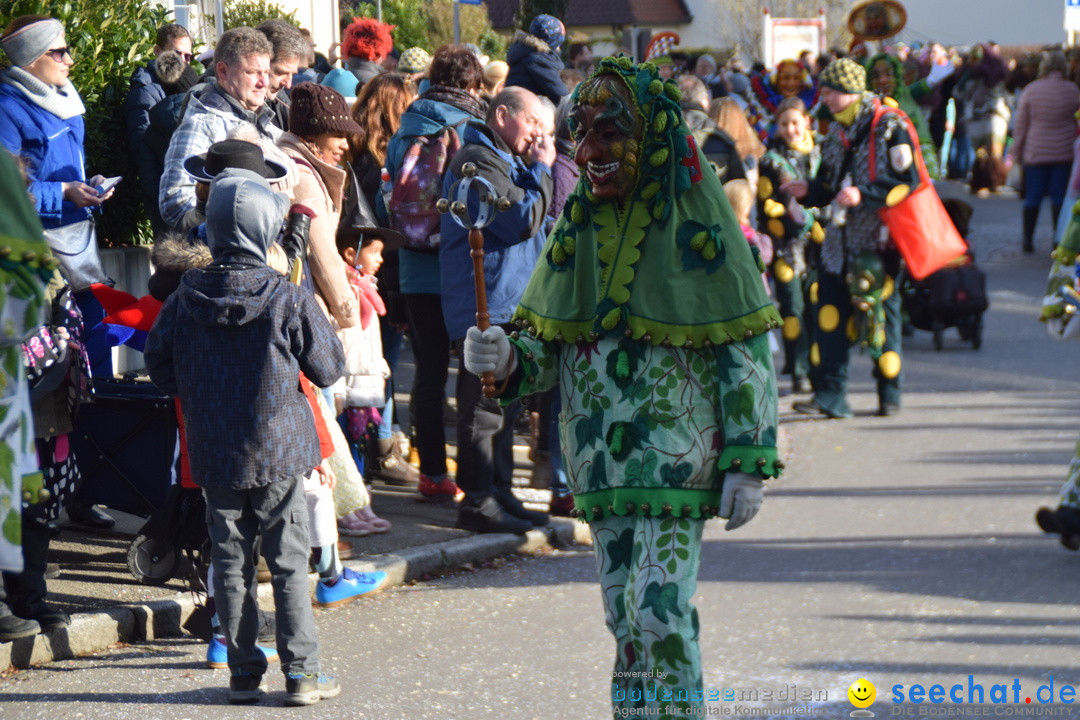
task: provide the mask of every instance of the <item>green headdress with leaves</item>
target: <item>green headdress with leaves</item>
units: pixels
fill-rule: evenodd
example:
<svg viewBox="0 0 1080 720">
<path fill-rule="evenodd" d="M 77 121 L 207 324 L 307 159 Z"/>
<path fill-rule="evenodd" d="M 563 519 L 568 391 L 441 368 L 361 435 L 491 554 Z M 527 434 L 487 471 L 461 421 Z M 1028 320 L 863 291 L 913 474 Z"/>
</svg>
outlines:
<svg viewBox="0 0 1080 720">
<path fill-rule="evenodd" d="M 661 79 L 654 63 L 634 64 L 628 57 L 603 58 L 594 74 L 574 91 L 572 102 L 602 106 L 606 98 L 593 79 L 615 76 L 628 87 L 642 132 L 640 141 L 628 142 L 626 162 L 637 162 L 638 177 L 629 197 L 619 202 L 595 198 L 585 173 L 572 192 L 520 302 L 514 318 L 539 339 L 589 342 L 605 335 L 624 335 L 656 344 L 699 347 L 745 339 L 780 326 L 780 318 L 764 289 L 759 258 L 746 241 L 722 188 L 684 122 L 680 106 L 681 92 L 675 82 Z"/>
</svg>

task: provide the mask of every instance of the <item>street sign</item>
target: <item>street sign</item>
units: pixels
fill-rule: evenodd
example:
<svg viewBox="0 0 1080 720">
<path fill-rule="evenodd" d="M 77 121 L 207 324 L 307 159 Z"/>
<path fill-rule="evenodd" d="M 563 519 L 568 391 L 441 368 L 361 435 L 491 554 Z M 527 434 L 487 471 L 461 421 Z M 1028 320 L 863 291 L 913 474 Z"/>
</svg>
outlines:
<svg viewBox="0 0 1080 720">
<path fill-rule="evenodd" d="M 484 0 L 456 0 L 458 3 L 462 4 L 481 5 Z M 1080 0 L 1075 0 L 1079 4 L 1080 4 Z M 1066 0 L 1069 1 L 1074 1 L 1072 0 Z"/>
</svg>

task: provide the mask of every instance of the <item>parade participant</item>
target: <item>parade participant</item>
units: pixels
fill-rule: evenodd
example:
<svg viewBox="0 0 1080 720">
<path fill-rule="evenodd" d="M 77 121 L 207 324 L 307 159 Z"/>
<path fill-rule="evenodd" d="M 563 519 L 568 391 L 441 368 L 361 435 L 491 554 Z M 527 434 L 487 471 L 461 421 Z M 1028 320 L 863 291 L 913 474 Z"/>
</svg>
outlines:
<svg viewBox="0 0 1080 720">
<path fill-rule="evenodd" d="M 816 222 L 817 210 L 803 208 L 780 188 L 783 184 L 795 180 L 809 180 L 815 176 L 821 153 L 811 128 L 811 120 L 803 102 L 795 97 L 785 99 L 778 107 L 776 132 L 768 145 L 768 151 L 761 161 L 758 185 L 758 224 L 772 239 L 776 255 L 771 268 L 777 301 L 784 324 L 782 332 L 785 360 L 781 374 L 791 376 L 793 393 L 809 391 L 809 370 L 810 326 L 806 313 L 807 301 L 806 292 L 816 267 L 817 245 L 810 242 L 813 236 L 818 244 L 825 238 L 821 226 Z"/>
<path fill-rule="evenodd" d="M 1080 202 L 1071 207 L 1072 212 L 1061 240 L 1053 253 L 1054 265 L 1050 280 L 1055 287 L 1048 288 L 1048 296 L 1045 300 L 1040 319 L 1049 324 L 1058 337 L 1077 337 L 1076 325 L 1080 323 L 1076 316 L 1076 308 L 1068 315 L 1065 307 L 1068 290 L 1072 291 L 1072 298 L 1080 297 L 1076 271 L 1078 254 L 1080 254 L 1080 216 L 1077 212 Z M 1071 550 L 1080 550 L 1080 441 L 1078 441 L 1075 454 L 1070 464 L 1065 481 L 1059 493 L 1059 502 L 1057 508 L 1040 507 L 1036 513 L 1036 522 L 1043 531 L 1058 535 L 1062 545 Z M 1063 293 L 1059 289 L 1068 289 Z"/>
<path fill-rule="evenodd" d="M 918 101 L 931 93 L 934 87 L 951 74 L 953 66 L 949 64 L 932 66 L 931 74 L 910 84 L 904 82 L 904 69 L 900 60 L 894 56 L 882 52 L 872 57 L 866 65 L 867 83 L 869 90 L 884 98 L 891 98 L 897 105 L 912 121 L 917 131 L 919 142 L 930 177 L 939 177 L 939 166 L 937 152 L 930 130 Z"/>
<path fill-rule="evenodd" d="M 696 610 L 690 601 L 696 587 L 704 519 L 726 517 L 729 531 L 749 521 L 760 507 L 764 479 L 780 472 L 776 449 L 776 388 L 766 334 L 780 319 L 764 291 L 755 261 L 719 184 L 682 119 L 677 84 L 662 81 L 655 66 L 621 57 L 602 60 L 596 73 L 576 89 L 571 119 L 582 176 L 542 254 L 515 315 L 524 330 L 508 339 L 501 328 L 469 329 L 463 355 L 468 372 L 492 371 L 505 401 L 560 384 L 563 408 L 560 418 L 564 461 L 575 500 L 575 515 L 591 525 L 608 625 L 618 645 L 611 692 L 615 715 L 636 708 L 670 716 L 704 711 Z"/>
<path fill-rule="evenodd" d="M 66 614 L 46 604 L 46 556 L 51 535 L 43 512 L 51 499 L 55 503 L 66 478 L 48 477 L 46 473 L 57 468 L 51 463 L 42 468 L 35 452 L 35 437 L 24 429 L 37 428 L 43 420 L 31 415 L 32 381 L 27 383 L 27 358 L 38 358 L 38 380 L 47 357 L 54 364 L 74 354 L 58 347 L 66 341 L 66 332 L 48 354 L 39 342 L 37 353 L 27 353 L 23 343 L 53 337 L 52 333 L 42 334 L 42 322 L 52 319 L 45 286 L 56 276 L 56 263 L 43 239 L 41 226 L 14 157 L 0 148 L 0 191 L 6 210 L 0 216 L 0 244 L 4 251 L 0 260 L 0 283 L 5 301 L 0 311 L 0 380 L 5 386 L 5 415 L 0 420 L 0 449 L 6 481 L 0 484 L 0 507 L 4 507 L 0 542 L 0 642 L 9 642 L 68 624 Z M 37 442 L 42 449 L 55 447 L 55 442 Z"/>
<path fill-rule="evenodd" d="M 780 60 L 772 71 L 766 74 L 754 75 L 751 79 L 752 88 L 763 109 L 771 116 L 775 117 L 780 102 L 789 97 L 799 97 L 807 107 L 812 107 L 817 99 L 817 86 L 808 69 L 795 60 L 790 58 Z"/>
<path fill-rule="evenodd" d="M 866 91 L 864 68 L 852 59 L 844 58 L 832 62 L 821 74 L 822 102 L 834 116 L 822 147 L 821 165 L 813 181 L 797 180 L 780 187 L 807 205 L 821 207 L 833 203 L 845 212 L 833 220 L 822 247 L 820 279 L 816 291 L 816 340 L 811 347 L 813 400 L 793 405 L 798 412 L 832 418 L 848 417 L 852 414 L 846 398 L 850 344 L 860 340 L 874 358 L 880 416 L 894 414 L 900 408 L 901 327 L 900 296 L 895 291 L 901 256 L 890 242 L 882 243 L 887 235 L 877 211 L 906 189 L 915 188 L 919 180 L 914 154 L 917 148 L 900 111 L 882 108 L 880 101 Z M 857 270 L 869 272 L 874 300 L 867 305 L 870 313 L 859 337 L 848 336 L 848 320 L 853 314 L 853 299 L 845 277 Z M 874 148 L 875 168 L 870 167 L 871 144 Z"/>
</svg>

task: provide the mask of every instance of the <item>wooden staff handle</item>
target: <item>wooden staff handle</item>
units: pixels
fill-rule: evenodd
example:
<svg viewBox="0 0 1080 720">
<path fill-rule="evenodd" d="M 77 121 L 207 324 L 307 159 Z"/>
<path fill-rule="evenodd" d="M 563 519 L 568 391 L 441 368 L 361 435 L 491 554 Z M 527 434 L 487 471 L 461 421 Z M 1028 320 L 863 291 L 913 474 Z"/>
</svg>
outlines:
<svg viewBox="0 0 1080 720">
<path fill-rule="evenodd" d="M 484 270 L 484 242 L 482 229 L 472 228 L 469 232 L 468 239 L 473 266 L 476 303 L 476 325 L 482 332 L 490 327 Z M 481 376 L 481 381 L 483 388 L 483 395 L 488 398 L 496 396 L 494 373 L 485 371 Z"/>
</svg>

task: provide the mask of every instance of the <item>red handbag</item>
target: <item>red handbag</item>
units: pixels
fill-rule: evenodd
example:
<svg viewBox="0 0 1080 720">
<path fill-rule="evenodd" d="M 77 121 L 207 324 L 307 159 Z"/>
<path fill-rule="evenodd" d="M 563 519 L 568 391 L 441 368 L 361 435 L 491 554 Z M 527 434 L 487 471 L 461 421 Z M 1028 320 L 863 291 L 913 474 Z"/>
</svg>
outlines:
<svg viewBox="0 0 1080 720">
<path fill-rule="evenodd" d="M 948 215 L 931 181 L 924 162 L 916 130 L 911 120 L 901 111 L 878 103 L 870 129 L 869 175 L 872 184 L 876 177 L 876 149 L 875 132 L 878 121 L 884 114 L 891 112 L 896 114 L 905 122 L 911 139 L 919 175 L 919 185 L 895 205 L 880 208 L 877 213 L 888 229 L 892 240 L 903 257 L 911 276 L 916 280 L 922 280 L 967 252 L 968 247 Z"/>
</svg>

